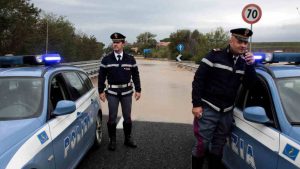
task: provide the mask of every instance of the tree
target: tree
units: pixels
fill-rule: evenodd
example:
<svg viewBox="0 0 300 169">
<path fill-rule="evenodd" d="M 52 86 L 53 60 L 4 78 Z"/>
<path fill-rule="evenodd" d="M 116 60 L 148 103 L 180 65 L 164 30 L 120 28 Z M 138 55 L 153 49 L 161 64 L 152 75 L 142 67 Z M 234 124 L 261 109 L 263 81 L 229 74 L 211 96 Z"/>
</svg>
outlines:
<svg viewBox="0 0 300 169">
<path fill-rule="evenodd" d="M 215 30 L 215 31 L 204 34 L 200 33 L 197 29 L 192 32 L 189 30 L 177 30 L 177 32 L 173 33 L 170 34 L 170 38 L 169 38 L 171 43 L 169 46 L 169 48 L 171 52 L 171 58 L 169 59 L 175 59 L 178 55 L 179 53 L 176 48 L 178 44 L 182 43 L 185 47 L 184 51 L 182 53 L 183 56 L 181 58 L 185 60 L 193 60 L 197 62 L 203 58 L 211 49 L 216 48 L 222 48 L 226 46 L 229 38 L 228 33 L 224 31 L 221 27 L 220 27 Z"/>
<path fill-rule="evenodd" d="M 215 48 L 225 48 L 228 43 L 229 37 L 228 32 L 225 32 L 222 27 L 218 27 L 216 30 L 205 34 L 204 36 L 200 36 L 200 37 L 198 40 L 199 46 L 199 50 L 197 54 L 193 58 L 194 61 L 198 62 L 211 50 Z"/>
<path fill-rule="evenodd" d="M 146 33 L 141 33 L 141 34 L 137 36 L 137 40 L 135 44 L 134 42 L 134 46 L 138 47 L 139 48 L 139 52 L 142 53 L 143 53 L 143 49 L 152 49 L 156 47 L 157 42 L 154 38 L 156 37 L 156 35 L 149 32 L 144 32 Z"/>
<path fill-rule="evenodd" d="M 176 48 L 178 44 L 183 44 L 185 47 L 183 54 L 183 59 L 189 58 L 191 56 L 190 51 L 191 31 L 189 30 L 177 30 L 177 32 L 173 33 L 171 33 L 170 38 L 171 45 L 170 43 L 169 48 L 169 49 L 171 53 L 171 58 L 169 59 L 175 59 L 178 55 L 179 53 Z"/>
<path fill-rule="evenodd" d="M 28 1 L 30 0 L 1 0 L 0 5 L 0 55 L 11 53 L 12 54 L 24 54 L 24 45 L 29 41 L 31 36 L 35 33 L 35 27 L 39 17 L 40 9 L 36 8 L 33 4 Z"/>
</svg>

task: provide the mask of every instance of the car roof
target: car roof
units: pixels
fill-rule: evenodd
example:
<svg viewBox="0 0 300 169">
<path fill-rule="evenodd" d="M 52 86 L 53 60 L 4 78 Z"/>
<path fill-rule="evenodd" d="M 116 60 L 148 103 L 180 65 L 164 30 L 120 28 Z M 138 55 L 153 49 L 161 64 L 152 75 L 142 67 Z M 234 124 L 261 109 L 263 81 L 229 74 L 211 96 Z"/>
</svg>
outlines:
<svg viewBox="0 0 300 169">
<path fill-rule="evenodd" d="M 264 65 L 265 68 L 269 70 L 268 74 L 272 73 L 273 78 L 280 78 L 295 77 L 300 76 L 300 66 L 296 65 L 291 65 L 275 64 L 272 64 L 268 65 Z"/>
<path fill-rule="evenodd" d="M 18 76 L 27 77 L 42 77 L 45 73 L 49 71 L 64 70 L 83 70 L 79 68 L 74 66 L 61 65 L 47 66 L 40 65 L 40 66 L 21 67 L 5 68 L 0 68 L 0 77 L 14 77 Z"/>
</svg>

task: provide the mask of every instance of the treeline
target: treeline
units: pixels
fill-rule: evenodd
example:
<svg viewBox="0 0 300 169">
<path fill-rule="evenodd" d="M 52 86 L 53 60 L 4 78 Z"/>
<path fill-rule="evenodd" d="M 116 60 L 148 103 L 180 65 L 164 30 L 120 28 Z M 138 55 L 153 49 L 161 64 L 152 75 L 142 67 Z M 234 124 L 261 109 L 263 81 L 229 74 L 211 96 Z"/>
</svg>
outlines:
<svg viewBox="0 0 300 169">
<path fill-rule="evenodd" d="M 98 59 L 102 56 L 104 44 L 97 41 L 94 36 L 88 36 L 83 33 L 78 33 L 70 22 L 63 17 L 52 14 L 46 14 L 36 7 L 28 0 L 0 0 L 0 56 L 8 54 L 18 55 L 43 54 L 47 51 L 47 53 L 59 53 L 64 57 L 64 61 L 74 61 Z M 48 38 L 48 43 L 46 46 L 46 41 Z"/>
<path fill-rule="evenodd" d="M 174 59 L 180 54 L 176 47 L 179 44 L 183 44 L 184 48 L 181 59 L 186 60 L 192 60 L 197 62 L 203 58 L 209 51 L 215 48 L 221 48 L 225 47 L 228 43 L 229 37 L 228 32 L 226 32 L 220 27 L 208 33 L 202 33 L 197 30 L 192 31 L 188 30 L 179 30 L 176 32 L 171 33 L 169 37 L 162 40 L 159 42 L 165 42 L 170 43 L 166 46 L 158 45 L 155 39 L 156 35 L 149 32 L 143 33 L 137 36 L 137 41 L 132 44 L 131 48 L 138 47 L 138 53 L 144 54 L 147 57 L 153 57 Z M 148 53 L 144 53 L 144 49 L 149 49 L 152 51 Z"/>
</svg>

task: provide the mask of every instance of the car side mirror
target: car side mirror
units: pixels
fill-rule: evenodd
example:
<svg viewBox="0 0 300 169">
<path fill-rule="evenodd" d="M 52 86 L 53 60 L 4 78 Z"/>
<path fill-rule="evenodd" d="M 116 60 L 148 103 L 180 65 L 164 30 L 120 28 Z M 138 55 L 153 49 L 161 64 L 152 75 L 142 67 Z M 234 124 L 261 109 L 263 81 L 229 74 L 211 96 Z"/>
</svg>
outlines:
<svg viewBox="0 0 300 169">
<path fill-rule="evenodd" d="M 75 102 L 67 100 L 62 100 L 58 102 L 56 106 L 54 112 L 53 110 L 53 115 L 55 116 L 59 116 L 69 114 L 75 111 L 76 110 L 76 106 Z"/>
<path fill-rule="evenodd" d="M 264 108 L 263 107 L 255 106 L 251 106 L 253 107 L 248 107 L 244 109 L 243 113 L 243 117 L 247 120 L 252 122 L 259 123 L 263 124 L 270 123 L 270 119 L 267 116 Z"/>
</svg>

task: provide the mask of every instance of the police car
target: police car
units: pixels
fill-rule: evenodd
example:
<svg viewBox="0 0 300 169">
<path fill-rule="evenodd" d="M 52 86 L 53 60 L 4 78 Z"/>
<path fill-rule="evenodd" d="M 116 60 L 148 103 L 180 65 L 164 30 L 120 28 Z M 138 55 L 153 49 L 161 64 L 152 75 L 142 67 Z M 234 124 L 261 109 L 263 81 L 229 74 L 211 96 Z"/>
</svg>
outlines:
<svg viewBox="0 0 300 169">
<path fill-rule="evenodd" d="M 0 169 L 35 169 L 39 168 L 46 169 L 64 169 L 75 168 L 84 155 L 93 145 L 96 147 L 100 146 L 102 139 L 102 127 L 101 123 L 102 115 L 98 93 L 94 87 L 86 73 L 82 69 L 72 66 L 66 66 L 58 64 L 61 59 L 59 55 L 53 55 L 31 56 L 1 56 L 0 59 L 0 160 Z"/>
<path fill-rule="evenodd" d="M 234 123 L 231 135 L 224 149 L 224 154 L 223 161 L 227 168 L 234 169 L 289 169 L 300 168 L 300 154 L 299 156 L 300 145 L 300 67 L 292 63 L 300 63 L 300 53 L 275 53 L 271 54 L 256 54 L 256 59 L 265 59 L 266 64 L 257 66 L 256 70 L 258 77 L 258 82 L 252 89 L 245 89 L 242 85 L 238 92 L 234 112 Z M 287 65 L 280 64 L 281 61 L 288 63 Z"/>
</svg>

